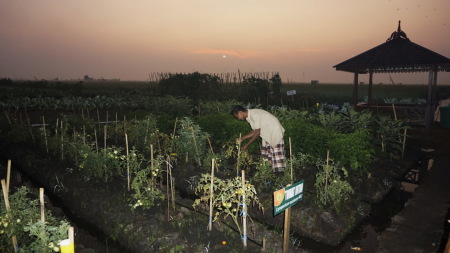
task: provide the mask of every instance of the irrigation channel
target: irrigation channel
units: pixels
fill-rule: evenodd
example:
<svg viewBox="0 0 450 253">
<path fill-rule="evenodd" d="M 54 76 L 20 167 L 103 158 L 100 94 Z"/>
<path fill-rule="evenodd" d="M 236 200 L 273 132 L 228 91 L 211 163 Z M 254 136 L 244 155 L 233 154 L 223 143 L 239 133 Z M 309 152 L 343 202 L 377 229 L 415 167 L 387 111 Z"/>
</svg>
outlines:
<svg viewBox="0 0 450 253">
<path fill-rule="evenodd" d="M 363 251 L 366 252 L 374 252 L 377 246 L 377 238 L 378 234 L 388 227 L 392 217 L 402 210 L 406 202 L 412 195 L 411 191 L 413 191 L 416 186 L 406 182 L 402 182 L 403 179 L 399 178 L 397 183 L 390 191 L 380 203 L 372 205 L 370 213 L 364 221 L 352 231 L 340 245 L 334 247 L 323 244 L 307 238 L 292 236 L 291 240 L 294 246 L 295 252 L 334 252 L 339 253 Z M 113 239 L 109 238 L 97 227 L 93 224 L 86 222 L 83 218 L 73 214 L 69 209 L 64 206 L 63 201 L 56 196 L 47 192 L 46 208 L 50 209 L 55 216 L 63 216 L 75 227 L 76 235 L 76 244 L 80 252 L 108 252 L 112 253 L 121 252 L 126 252 L 126 249 L 117 244 Z M 15 165 L 11 179 L 11 183 L 12 187 L 19 187 L 23 185 L 33 189 L 32 192 L 36 192 L 38 188 L 43 187 L 37 182 L 20 171 L 22 170 Z M 7 162 L 6 157 L 1 157 L 0 162 L 5 165 Z M 0 176 L 4 177 L 4 170 L 2 170 Z"/>
</svg>

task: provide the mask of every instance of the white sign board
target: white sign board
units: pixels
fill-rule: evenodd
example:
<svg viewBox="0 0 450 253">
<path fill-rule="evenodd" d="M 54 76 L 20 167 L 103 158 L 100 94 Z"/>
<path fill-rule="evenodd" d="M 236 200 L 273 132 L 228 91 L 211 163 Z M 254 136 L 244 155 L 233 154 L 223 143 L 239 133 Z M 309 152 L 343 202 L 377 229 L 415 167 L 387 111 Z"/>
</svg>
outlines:
<svg viewBox="0 0 450 253">
<path fill-rule="evenodd" d="M 287 95 L 290 96 L 291 95 L 295 95 L 296 94 L 296 90 L 290 90 L 292 91 L 287 91 Z"/>
</svg>

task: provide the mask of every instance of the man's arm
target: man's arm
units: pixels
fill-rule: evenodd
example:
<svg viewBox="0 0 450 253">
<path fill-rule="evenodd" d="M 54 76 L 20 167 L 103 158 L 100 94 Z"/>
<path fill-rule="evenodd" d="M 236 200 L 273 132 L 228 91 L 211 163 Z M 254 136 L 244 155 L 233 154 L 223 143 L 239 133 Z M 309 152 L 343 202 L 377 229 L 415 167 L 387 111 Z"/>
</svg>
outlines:
<svg viewBox="0 0 450 253">
<path fill-rule="evenodd" d="M 256 130 L 252 130 L 251 132 L 244 136 L 239 139 L 238 137 L 238 140 L 239 142 L 243 142 L 242 141 L 250 138 L 250 140 L 243 146 L 241 148 L 242 151 L 246 151 L 251 143 L 253 143 L 260 135 L 260 129 L 254 129 Z"/>
</svg>

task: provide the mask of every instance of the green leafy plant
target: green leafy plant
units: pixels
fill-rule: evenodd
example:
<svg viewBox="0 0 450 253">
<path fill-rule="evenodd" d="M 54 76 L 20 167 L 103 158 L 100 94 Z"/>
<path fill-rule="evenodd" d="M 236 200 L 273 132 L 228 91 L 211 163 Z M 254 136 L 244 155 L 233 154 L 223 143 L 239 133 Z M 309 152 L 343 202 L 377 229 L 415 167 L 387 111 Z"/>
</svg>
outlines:
<svg viewBox="0 0 450 253">
<path fill-rule="evenodd" d="M 132 152 L 131 158 L 130 165 L 133 176 L 131 186 L 133 192 L 131 195 L 131 205 L 133 210 L 139 207 L 145 210 L 150 208 L 155 205 L 156 201 L 164 199 L 164 195 L 156 186 L 156 178 L 160 176 L 162 172 L 162 167 L 164 163 L 164 158 L 161 156 L 157 156 L 153 161 L 149 161 L 147 166 L 140 170 L 140 163 L 141 157 Z"/>
<path fill-rule="evenodd" d="M 316 181 L 314 185 L 317 193 L 317 202 L 322 208 L 329 205 L 337 212 L 339 212 L 343 205 L 349 200 L 351 196 L 354 192 L 350 184 L 344 179 L 348 177 L 348 173 L 345 168 L 333 163 L 331 159 L 328 161 L 318 161 L 317 166 L 319 170 L 316 176 Z"/>
<path fill-rule="evenodd" d="M 185 158 L 185 162 L 194 162 L 201 167 L 201 159 L 204 155 L 206 151 L 208 134 L 202 131 L 200 127 L 188 117 L 186 117 L 180 120 L 178 130 L 178 135 L 176 141 L 176 145 L 178 153 L 180 157 Z"/>
<path fill-rule="evenodd" d="M 214 196 L 210 195 L 211 175 L 203 173 L 194 192 L 202 194 L 200 198 L 195 200 L 193 206 L 194 208 L 200 205 L 202 202 L 207 204 L 212 197 L 213 202 L 213 206 L 215 209 L 215 213 L 213 221 L 218 221 L 222 217 L 225 219 L 230 216 L 242 236 L 242 231 L 240 223 L 240 215 L 247 215 L 251 220 L 251 218 L 248 214 L 244 212 L 244 207 L 251 205 L 249 204 L 257 205 L 262 211 L 264 210 L 262 205 L 257 198 L 255 187 L 246 180 L 244 188 L 242 185 L 242 179 L 239 177 L 223 180 L 219 178 L 214 178 L 213 188 Z M 241 200 L 243 195 L 245 195 L 245 201 Z"/>
<path fill-rule="evenodd" d="M 0 252 L 14 252 L 11 241 L 12 236 L 16 236 L 20 248 L 20 252 L 55 252 L 59 251 L 58 242 L 67 238 L 67 234 L 69 223 L 64 220 L 55 218 L 49 211 L 45 211 L 45 222 L 40 221 L 40 208 L 38 200 L 30 198 L 31 194 L 27 187 L 21 187 L 15 192 L 9 195 L 9 199 L 11 210 L 7 211 L 4 204 L 3 197 L 0 206 L 0 217 L 1 221 L 0 230 Z"/>
<path fill-rule="evenodd" d="M 408 128 L 403 121 L 391 119 L 389 116 L 384 115 L 380 115 L 377 120 L 377 128 L 376 132 L 382 152 L 391 153 L 397 155 L 401 153 L 402 149 L 402 140 L 404 136 L 404 130 Z"/>
</svg>

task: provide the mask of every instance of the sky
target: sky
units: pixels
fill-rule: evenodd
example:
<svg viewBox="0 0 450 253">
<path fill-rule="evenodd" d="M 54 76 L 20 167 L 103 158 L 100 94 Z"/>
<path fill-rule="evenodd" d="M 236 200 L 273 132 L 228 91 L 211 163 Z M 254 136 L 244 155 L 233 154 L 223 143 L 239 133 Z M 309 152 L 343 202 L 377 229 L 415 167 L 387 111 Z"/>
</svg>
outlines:
<svg viewBox="0 0 450 253">
<path fill-rule="evenodd" d="M 279 72 L 283 82 L 309 82 L 316 79 L 321 83 L 352 83 L 354 74 L 335 70 L 333 66 L 385 42 L 397 28 L 400 19 L 402 29 L 411 41 L 435 52 L 450 58 L 450 0 L 442 0 L 233 0 L 59 0 L 0 0 L 0 78 L 23 79 L 81 79 L 86 75 L 95 79 L 148 80 L 151 73 L 191 73 L 195 71 L 211 74 L 246 72 Z M 390 77 L 396 83 L 428 84 L 428 73 L 411 74 L 375 74 L 373 83 L 390 83 Z M 438 84 L 450 84 L 450 73 L 438 72 Z M 359 81 L 368 83 L 368 75 L 360 75 Z"/>
</svg>

